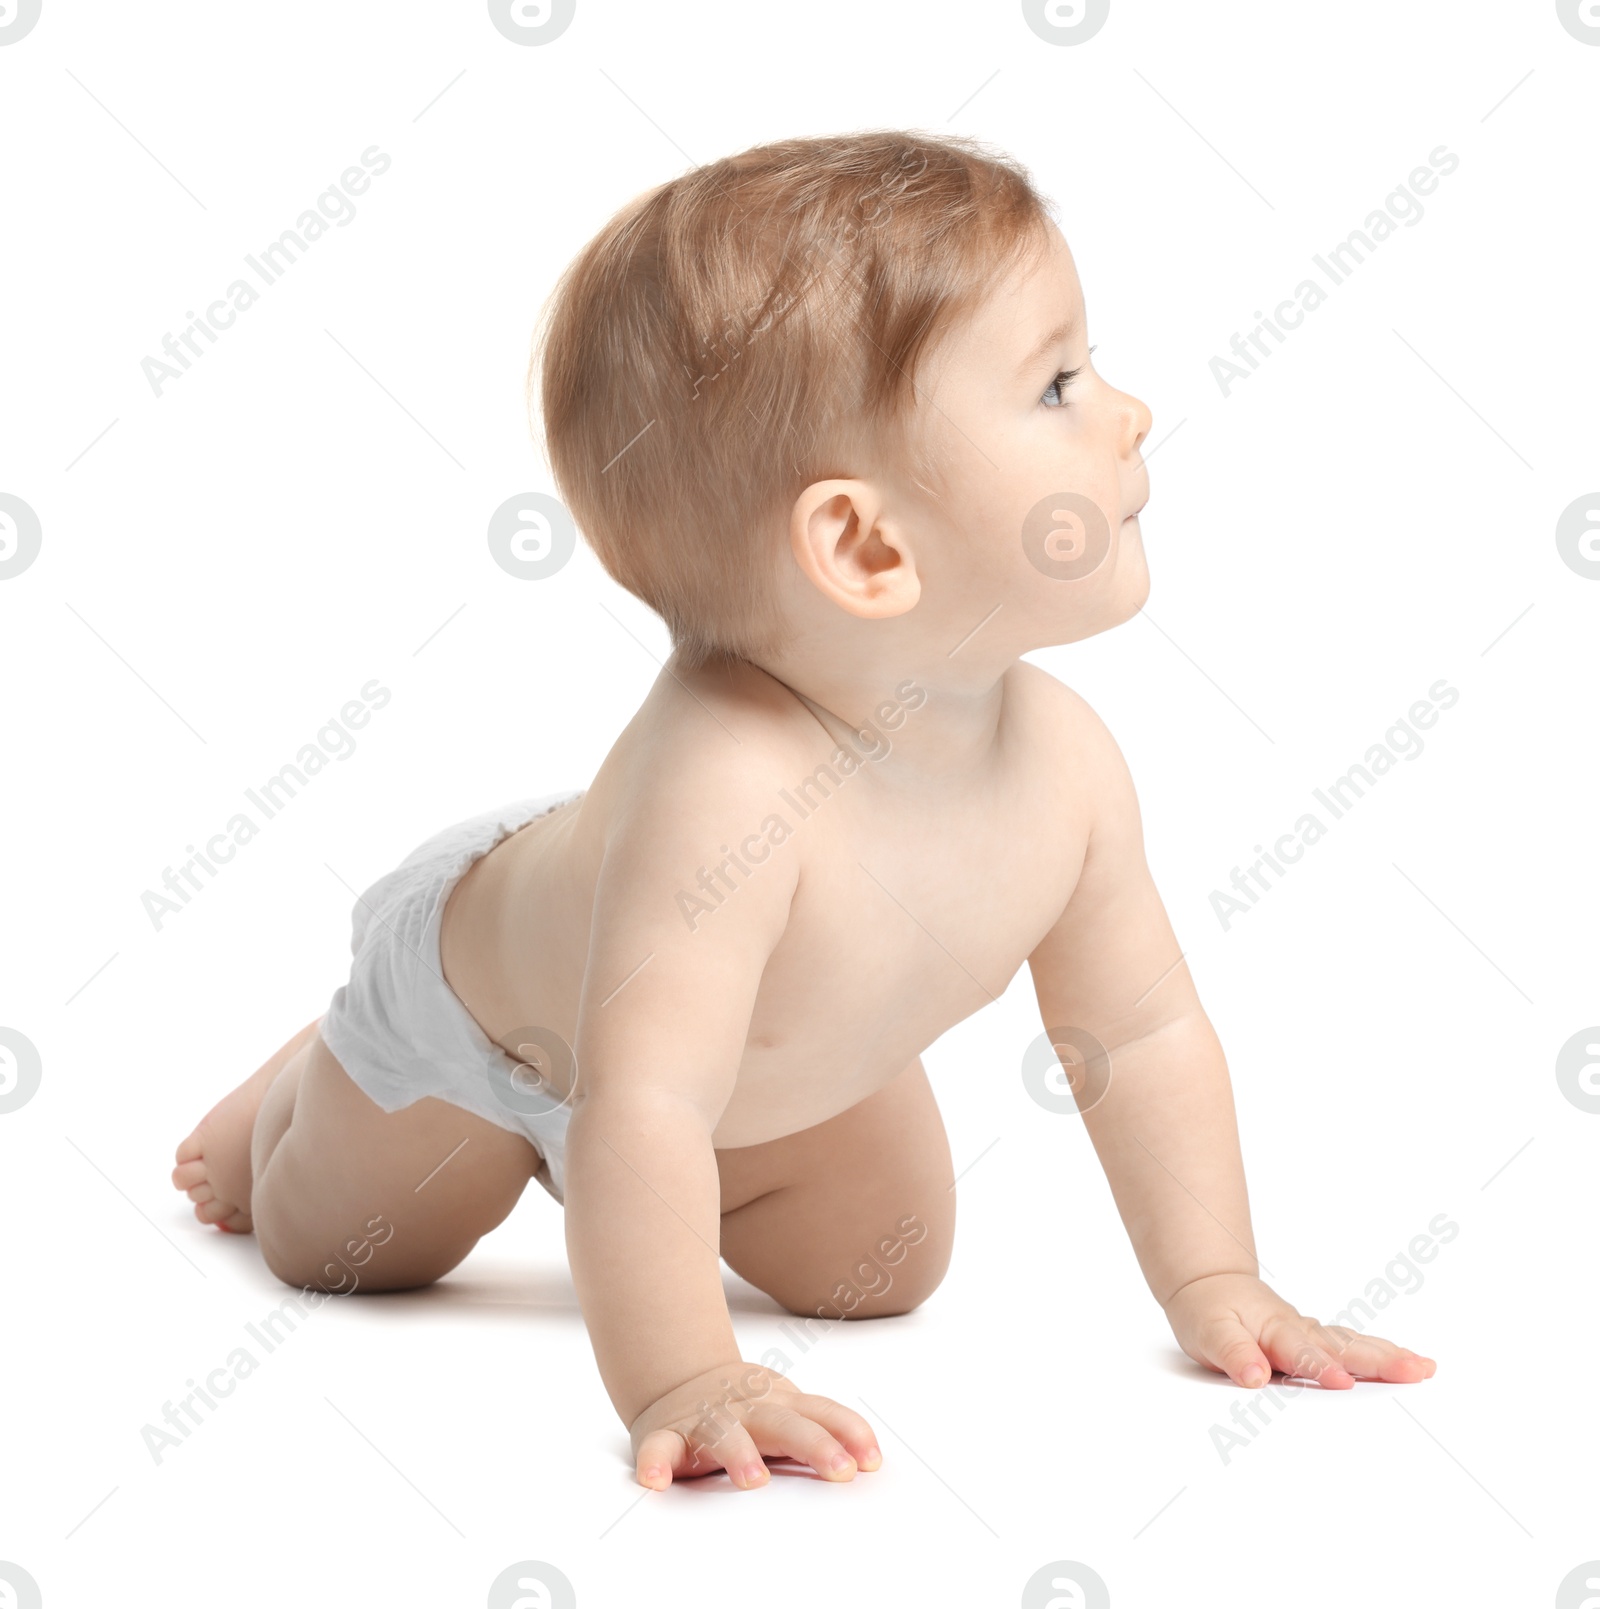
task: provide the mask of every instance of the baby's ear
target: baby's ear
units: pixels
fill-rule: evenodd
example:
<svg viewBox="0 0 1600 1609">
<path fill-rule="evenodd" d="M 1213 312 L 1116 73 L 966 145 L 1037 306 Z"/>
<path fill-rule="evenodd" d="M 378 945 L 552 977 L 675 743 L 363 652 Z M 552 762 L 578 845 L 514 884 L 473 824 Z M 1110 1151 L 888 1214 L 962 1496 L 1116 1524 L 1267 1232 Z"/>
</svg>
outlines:
<svg viewBox="0 0 1600 1609">
<path fill-rule="evenodd" d="M 873 483 L 855 478 L 813 482 L 794 503 L 790 526 L 791 551 L 801 571 L 822 594 L 848 613 L 864 619 L 892 618 L 906 613 L 918 603 L 921 589 L 908 531 L 885 513 L 883 496 Z"/>
</svg>

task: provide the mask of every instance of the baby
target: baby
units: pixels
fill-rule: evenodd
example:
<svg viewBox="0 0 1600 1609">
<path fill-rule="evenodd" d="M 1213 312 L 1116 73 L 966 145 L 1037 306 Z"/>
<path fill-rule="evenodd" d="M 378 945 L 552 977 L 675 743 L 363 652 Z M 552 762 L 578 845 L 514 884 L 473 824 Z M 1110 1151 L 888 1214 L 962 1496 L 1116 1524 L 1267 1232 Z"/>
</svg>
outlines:
<svg viewBox="0 0 1600 1609">
<path fill-rule="evenodd" d="M 437 833 L 358 900 L 350 976 L 326 1010 L 209 1114 L 179 1147 L 173 1178 L 204 1223 L 257 1236 L 268 1267 L 288 1284 L 326 1291 L 410 1289 L 441 1278 L 508 1215 L 532 1177 L 563 1205 L 572 1276 L 605 1388 L 630 1435 L 636 1480 L 650 1488 L 720 1468 L 741 1488 L 767 1481 L 765 1458 L 792 1458 L 837 1481 L 881 1464 L 872 1426 L 854 1411 L 740 1355 L 718 1259 L 797 1315 L 860 1319 L 908 1312 L 937 1288 L 949 1261 L 955 1214 L 952 1158 L 921 1055 L 941 1034 L 999 996 L 1022 964 L 1151 1290 L 1188 1357 L 1250 1388 L 1282 1371 L 1332 1387 L 1426 1379 L 1434 1363 L 1383 1339 L 1308 1319 L 1259 1279 L 1226 1063 L 1146 865 L 1137 797 L 1119 746 L 1084 699 L 1021 656 L 1111 629 L 1140 610 L 1149 588 L 1141 531 L 1149 409 L 1096 372 L 1074 258 L 1024 169 L 968 139 L 875 132 L 773 143 L 692 171 L 641 196 L 610 220 L 563 274 L 534 350 L 550 459 L 561 494 L 609 573 L 666 619 L 673 655 L 587 790 L 530 798 Z"/>
</svg>

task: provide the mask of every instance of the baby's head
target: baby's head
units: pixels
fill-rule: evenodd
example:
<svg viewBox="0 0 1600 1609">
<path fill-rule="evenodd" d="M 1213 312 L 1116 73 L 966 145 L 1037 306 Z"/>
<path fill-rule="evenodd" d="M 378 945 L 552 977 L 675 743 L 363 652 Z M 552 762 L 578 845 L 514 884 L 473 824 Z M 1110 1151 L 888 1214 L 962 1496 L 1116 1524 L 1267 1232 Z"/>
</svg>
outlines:
<svg viewBox="0 0 1600 1609">
<path fill-rule="evenodd" d="M 1007 662 L 1029 648 L 1083 637 L 1127 619 L 1143 603 L 1149 584 L 1134 513 L 1148 494 L 1138 447 L 1151 423 L 1145 405 L 1105 384 L 1090 366 L 1082 297 L 1072 259 L 1043 199 L 1020 166 L 968 139 L 890 131 L 782 141 L 695 169 L 631 202 L 577 255 L 556 289 L 534 352 L 550 463 L 564 500 L 609 573 L 663 615 L 686 669 L 729 655 L 771 667 L 818 657 L 900 674 L 955 649 L 971 663 Z"/>
</svg>

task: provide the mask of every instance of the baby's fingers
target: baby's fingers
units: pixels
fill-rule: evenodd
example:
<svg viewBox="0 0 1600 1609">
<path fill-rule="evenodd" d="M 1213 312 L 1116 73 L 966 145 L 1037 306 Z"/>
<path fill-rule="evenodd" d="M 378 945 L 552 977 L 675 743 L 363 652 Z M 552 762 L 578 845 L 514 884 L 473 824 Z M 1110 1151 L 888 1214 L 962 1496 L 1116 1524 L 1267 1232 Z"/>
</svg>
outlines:
<svg viewBox="0 0 1600 1609">
<path fill-rule="evenodd" d="M 1240 1385 L 1253 1388 L 1265 1385 L 1271 1377 L 1272 1363 L 1245 1326 L 1235 1317 L 1228 1315 L 1217 1320 L 1206 1330 L 1202 1343 L 1204 1360 Z"/>
<path fill-rule="evenodd" d="M 1337 1338 L 1340 1345 L 1339 1358 L 1346 1370 L 1357 1376 L 1394 1383 L 1415 1383 L 1430 1377 L 1435 1371 L 1435 1362 L 1377 1336 L 1365 1336 L 1341 1326 L 1326 1326 L 1323 1334 Z"/>
<path fill-rule="evenodd" d="M 664 1428 L 650 1432 L 645 1436 L 636 1452 L 636 1479 L 644 1486 L 655 1489 L 664 1489 L 671 1484 L 674 1472 L 687 1455 L 687 1441 L 680 1432 Z"/>
<path fill-rule="evenodd" d="M 846 1481 L 853 1479 L 857 1469 L 856 1461 L 840 1442 L 814 1419 L 786 1404 L 767 1404 L 752 1415 L 749 1426 L 763 1454 L 787 1457 L 810 1466 L 824 1479 Z"/>
<path fill-rule="evenodd" d="M 663 1490 L 675 1476 L 691 1477 L 707 1474 L 719 1467 L 725 1468 L 736 1487 L 748 1488 L 764 1484 L 770 1477 L 754 1441 L 743 1425 L 735 1423 L 728 1425 L 716 1442 L 709 1442 L 697 1434 L 691 1438 L 667 1428 L 652 1431 L 641 1441 L 636 1460 L 636 1477 L 644 1486 Z"/>
<path fill-rule="evenodd" d="M 788 1405 L 828 1430 L 855 1460 L 859 1469 L 870 1471 L 881 1466 L 882 1456 L 874 1433 L 866 1418 L 828 1397 L 797 1393 L 788 1399 Z"/>
<path fill-rule="evenodd" d="M 746 1425 L 735 1423 L 729 1425 L 715 1443 L 697 1445 L 694 1452 L 702 1466 L 710 1460 L 710 1468 L 720 1464 L 736 1486 L 747 1489 L 765 1484 L 770 1477 L 757 1444 Z M 697 1466 L 695 1473 L 705 1472 Z"/>
<path fill-rule="evenodd" d="M 1354 1386 L 1354 1379 L 1341 1360 L 1344 1344 L 1341 1339 L 1312 1320 L 1297 1318 L 1272 1324 L 1263 1332 L 1262 1344 L 1273 1365 L 1287 1376 L 1313 1380 L 1326 1389 L 1348 1389 Z"/>
</svg>

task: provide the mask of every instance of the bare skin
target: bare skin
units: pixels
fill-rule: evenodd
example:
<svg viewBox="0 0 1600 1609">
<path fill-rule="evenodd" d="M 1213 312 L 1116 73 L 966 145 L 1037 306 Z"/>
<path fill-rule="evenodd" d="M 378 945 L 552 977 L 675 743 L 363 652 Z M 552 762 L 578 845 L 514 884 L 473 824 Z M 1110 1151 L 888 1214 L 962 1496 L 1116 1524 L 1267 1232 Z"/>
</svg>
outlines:
<svg viewBox="0 0 1600 1609">
<path fill-rule="evenodd" d="M 1056 235 L 1038 260 L 1020 266 L 936 352 L 922 393 L 943 484 L 932 489 L 863 453 L 858 476 L 813 483 L 793 505 L 779 587 L 791 638 L 769 661 L 663 673 L 582 798 L 527 826 L 475 864 L 451 895 L 441 932 L 444 975 L 483 1030 L 515 1053 L 515 1030 L 541 1023 L 575 1047 L 578 1075 L 566 1155 L 565 1231 L 574 1280 L 604 1384 L 631 1438 L 637 1480 L 649 1487 L 723 1467 L 740 1487 L 766 1480 L 765 1458 L 792 1457 L 839 1481 L 881 1460 L 862 1416 L 741 1356 L 723 1296 L 719 1258 L 795 1313 L 858 1318 L 903 1313 L 927 1298 L 947 1269 L 955 1224 L 952 1158 L 919 1055 L 1030 965 L 1043 1023 L 1087 1030 L 1108 1049 L 1115 1077 L 1083 1116 L 1149 1285 L 1188 1356 L 1248 1387 L 1279 1370 L 1345 1389 L 1358 1377 L 1420 1381 L 1434 1364 L 1382 1339 L 1318 1326 L 1259 1281 L 1226 1063 L 1149 875 L 1134 788 L 1116 741 L 1085 702 L 1020 655 L 1110 629 L 1142 606 L 1149 581 L 1136 517 L 1149 488 L 1139 451 L 1152 422 L 1144 404 L 1104 382 L 1089 364 L 1082 296 L 1067 245 Z M 394 1289 L 437 1280 L 509 1213 L 540 1160 L 530 1142 L 434 1098 L 385 1115 L 350 1082 L 311 1024 L 233 1093 L 180 1145 L 174 1178 L 203 1222 L 256 1231 L 269 1267 L 290 1283 L 345 1289 L 338 1254 L 376 1217 L 394 1228 L 359 1274 L 359 1289 Z M 1063 580 L 1030 560 L 1018 536 L 1035 504 L 1070 488 L 1102 510 L 1111 544 L 1093 572 Z M 864 1292 L 858 1274 L 885 1243 L 899 1247 L 892 1281 Z M 1033 349 L 1065 316 L 1073 327 L 1044 352 Z"/>
</svg>

